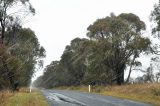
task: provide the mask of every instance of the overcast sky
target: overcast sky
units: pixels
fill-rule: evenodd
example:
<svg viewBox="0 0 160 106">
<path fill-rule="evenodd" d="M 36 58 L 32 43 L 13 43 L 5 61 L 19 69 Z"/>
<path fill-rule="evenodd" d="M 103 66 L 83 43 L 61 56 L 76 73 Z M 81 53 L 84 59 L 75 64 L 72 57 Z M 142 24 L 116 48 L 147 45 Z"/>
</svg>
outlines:
<svg viewBox="0 0 160 106">
<path fill-rule="evenodd" d="M 69 45 L 71 40 L 77 37 L 81 38 L 86 37 L 87 27 L 99 18 L 103 18 L 107 16 L 112 12 L 114 12 L 117 16 L 121 13 L 133 13 L 139 16 L 141 20 L 142 20 L 146 23 L 147 27 L 147 31 L 146 35 L 149 32 L 150 28 L 149 16 L 151 12 L 152 9 L 153 11 L 153 5 L 159 1 L 157 0 L 30 0 L 33 6 L 36 10 L 36 15 L 27 23 L 25 23 L 25 27 L 29 27 L 33 30 L 34 30 L 39 40 L 41 45 L 46 49 L 46 54 L 47 56 L 45 60 L 45 64 L 43 65 L 49 65 L 51 61 L 56 60 L 60 60 L 60 56 L 61 56 L 64 50 L 66 45 Z"/>
</svg>

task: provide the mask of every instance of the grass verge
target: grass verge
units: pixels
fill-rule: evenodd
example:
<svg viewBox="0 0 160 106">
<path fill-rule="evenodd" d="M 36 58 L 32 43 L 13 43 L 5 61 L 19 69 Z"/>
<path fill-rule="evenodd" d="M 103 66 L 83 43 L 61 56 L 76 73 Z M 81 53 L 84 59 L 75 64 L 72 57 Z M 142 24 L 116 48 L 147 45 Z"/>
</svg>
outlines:
<svg viewBox="0 0 160 106">
<path fill-rule="evenodd" d="M 4 90 L 6 91 L 0 91 L 0 106 L 5 106 L 6 103 L 8 98 L 12 97 L 14 94 L 8 90 Z"/>
<path fill-rule="evenodd" d="M 6 96 L 6 98 L 3 102 L 3 104 L 0 104 L 0 106 L 48 106 L 48 104 L 45 99 L 40 92 L 36 91 L 34 91 L 31 93 L 28 92 L 28 90 L 23 91 L 21 90 L 20 92 L 16 92 L 14 93 L 10 92 L 10 95 L 12 96 Z M 7 93 L 3 94 L 6 95 L 6 94 Z"/>
<path fill-rule="evenodd" d="M 99 94 L 111 96 L 120 98 L 133 100 L 137 101 L 151 104 L 155 106 L 160 106 L 160 84 L 132 84 L 134 85 L 130 85 L 114 86 L 92 86 L 91 88 L 91 92 L 93 93 L 97 93 Z M 84 92 L 88 92 L 88 86 L 78 86 L 76 87 L 73 86 L 69 87 L 59 87 L 55 89 L 63 89 L 72 90 L 76 90 Z"/>
</svg>

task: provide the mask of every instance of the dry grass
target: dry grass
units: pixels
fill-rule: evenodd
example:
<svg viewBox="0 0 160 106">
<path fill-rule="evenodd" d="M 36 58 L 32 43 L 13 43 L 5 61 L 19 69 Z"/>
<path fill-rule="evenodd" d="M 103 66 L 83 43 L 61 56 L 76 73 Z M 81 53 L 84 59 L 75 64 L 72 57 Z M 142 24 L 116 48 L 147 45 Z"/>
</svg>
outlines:
<svg viewBox="0 0 160 106">
<path fill-rule="evenodd" d="M 109 87 L 111 88 L 105 87 L 104 89 L 101 93 L 101 94 L 106 95 L 118 97 L 123 98 L 134 100 L 147 103 L 152 104 L 156 106 L 160 106 L 160 84 L 136 84 L 132 85 L 128 85 L 118 86 Z"/>
<path fill-rule="evenodd" d="M 41 93 L 37 91 L 33 91 L 32 93 L 29 93 L 29 89 L 24 88 L 20 88 L 22 89 L 18 89 L 20 90 L 15 92 L 14 93 L 9 91 L 6 91 L 0 92 L 0 106 L 48 106 L 48 104 L 45 99 L 41 94 Z"/>
<path fill-rule="evenodd" d="M 14 95 L 13 92 L 12 92 L 8 90 L 4 90 L 6 91 L 0 91 L 0 106 L 4 106 L 8 98 L 12 97 Z"/>
<path fill-rule="evenodd" d="M 7 104 L 4 105 L 6 106 L 48 106 L 47 102 L 45 100 L 39 92 L 34 92 L 32 93 L 18 93 L 14 96 L 9 99 Z"/>
<path fill-rule="evenodd" d="M 130 84 L 132 85 L 127 85 L 117 86 L 107 87 L 104 89 L 111 91 L 115 91 L 121 93 L 127 93 L 125 92 L 130 93 L 147 94 L 151 94 L 154 92 L 151 92 L 155 89 L 159 89 L 160 88 L 160 84 Z"/>
</svg>

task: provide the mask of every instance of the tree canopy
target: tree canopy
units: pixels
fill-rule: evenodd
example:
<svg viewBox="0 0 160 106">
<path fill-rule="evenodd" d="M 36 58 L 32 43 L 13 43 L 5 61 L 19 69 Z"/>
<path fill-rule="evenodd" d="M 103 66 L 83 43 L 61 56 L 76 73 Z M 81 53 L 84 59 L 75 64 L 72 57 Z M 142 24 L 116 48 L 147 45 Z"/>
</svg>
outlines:
<svg viewBox="0 0 160 106">
<path fill-rule="evenodd" d="M 88 30 L 87 37 L 90 39 L 80 38 L 76 38 L 72 40 L 70 45 L 66 46 L 66 47 L 61 57 L 60 61 L 56 62 L 57 64 L 53 66 L 54 61 L 49 65 L 45 68 L 44 75 L 38 78 L 36 82 L 41 81 L 41 83 L 38 83 L 37 86 L 49 87 L 67 85 L 93 84 L 118 84 L 120 85 L 124 83 L 124 72 L 127 66 L 137 65 L 141 63 L 135 60 L 142 54 L 149 51 L 150 49 L 151 42 L 149 38 L 143 36 L 143 31 L 145 31 L 145 22 L 141 21 L 139 17 L 134 14 L 130 13 L 123 13 L 117 16 L 113 14 L 104 18 L 97 20 L 86 29 Z M 129 79 L 132 69 L 130 69 L 130 73 L 128 77 Z"/>
</svg>

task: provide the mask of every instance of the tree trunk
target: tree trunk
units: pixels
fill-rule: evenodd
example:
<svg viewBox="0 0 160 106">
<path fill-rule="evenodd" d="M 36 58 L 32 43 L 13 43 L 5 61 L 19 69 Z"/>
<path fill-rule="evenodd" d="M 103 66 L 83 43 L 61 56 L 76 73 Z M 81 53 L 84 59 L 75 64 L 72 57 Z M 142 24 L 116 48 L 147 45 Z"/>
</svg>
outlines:
<svg viewBox="0 0 160 106">
<path fill-rule="evenodd" d="M 132 70 L 133 64 L 134 62 L 136 57 L 134 56 L 132 61 L 131 64 L 129 71 L 128 77 L 127 78 L 126 83 L 130 82 L 129 81 Z"/>
<path fill-rule="evenodd" d="M 124 82 L 124 74 L 125 64 L 122 64 L 124 65 L 120 65 L 122 66 L 116 70 L 117 74 L 117 76 L 116 81 L 118 85 L 122 85 Z"/>
<path fill-rule="evenodd" d="M 0 45 L 2 45 L 3 47 L 4 41 L 5 29 L 5 25 L 3 23 L 2 19 L 0 19 L 1 27 L 1 32 L 0 41 Z"/>
</svg>

